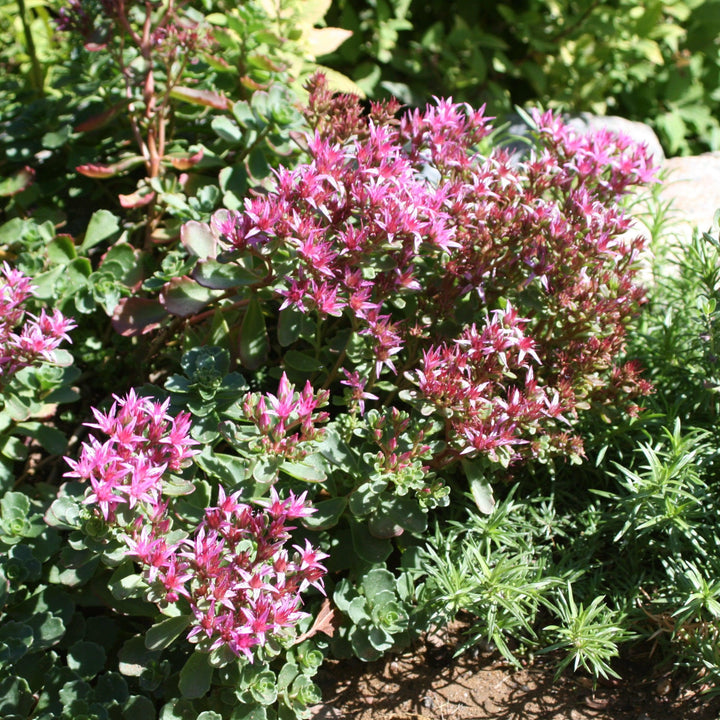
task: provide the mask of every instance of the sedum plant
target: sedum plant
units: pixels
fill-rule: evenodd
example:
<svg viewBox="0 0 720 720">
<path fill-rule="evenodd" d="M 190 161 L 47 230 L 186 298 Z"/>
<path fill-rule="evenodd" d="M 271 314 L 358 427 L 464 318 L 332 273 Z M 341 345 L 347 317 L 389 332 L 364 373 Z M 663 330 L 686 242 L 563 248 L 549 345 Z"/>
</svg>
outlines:
<svg viewBox="0 0 720 720">
<path fill-rule="evenodd" d="M 62 454 L 66 444 L 65 435 L 56 428 L 46 425 L 42 421 L 53 417 L 58 403 L 76 400 L 78 395 L 69 385 L 79 374 L 71 367 L 72 357 L 59 346 L 70 339 L 69 332 L 76 326 L 75 322 L 57 309 L 50 313 L 42 306 L 38 315 L 30 312 L 37 288 L 31 278 L 4 262 L 0 270 L 0 487 L 8 491 L 16 481 L 16 463 L 26 459 L 30 439 L 50 454 Z"/>
<path fill-rule="evenodd" d="M 108 439 L 90 435 L 76 460 L 67 457 L 69 482 L 45 514 L 50 526 L 73 530 L 73 547 L 84 546 L 112 570 L 110 603 L 120 612 L 127 601 L 138 603 L 155 623 L 128 650 L 147 657 L 169 650 L 181 697 L 204 702 L 196 708 L 210 711 L 233 702 L 255 716 L 276 704 L 283 717 L 306 717 L 305 706 L 317 696 L 310 679 L 318 664 L 307 641 L 316 630 L 299 635 L 298 626 L 311 615 L 301 609 L 301 597 L 311 586 L 323 593 L 324 553 L 314 548 L 309 541 L 286 548 L 295 527 L 290 522 L 313 514 L 305 493 L 281 498 L 273 486 L 265 500 L 249 496 L 246 489 L 227 492 L 217 478 L 210 475 L 190 481 L 197 442 L 190 438 L 190 413 L 168 414 L 169 399 L 161 403 L 132 392 L 117 398 L 107 413 L 93 408 L 96 422 L 88 424 Z M 234 693 L 231 700 L 221 698 L 221 686 L 229 686 Z"/>
<path fill-rule="evenodd" d="M 196 204 L 180 234 L 180 245 L 166 252 L 159 266 L 131 244 L 119 218 L 99 210 L 83 239 L 53 235 L 51 227 L 12 221 L 29 236 L 15 245 L 20 263 L 36 270 L 45 298 L 57 293 L 63 311 L 76 309 L 83 347 L 93 420 L 75 433 L 65 485 L 6 495 L 2 512 L 14 544 L 12 569 L 27 560 L 27 583 L 9 600 L 10 621 L 29 626 L 28 596 L 49 606 L 49 645 L 63 665 L 47 686 L 22 663 L 42 648 L 34 631 L 12 625 L 25 639 L 8 661 L 17 693 L 44 695 L 42 709 L 59 717 L 96 711 L 107 695 L 111 711 L 221 720 L 306 717 L 319 696 L 312 680 L 324 651 L 370 659 L 405 645 L 430 625 L 464 609 L 479 614 L 473 637 L 490 639 L 512 657 L 511 637 L 532 645 L 540 635 L 534 620 L 549 609 L 560 623 L 548 626 L 549 642 L 573 652 L 565 640 L 591 632 L 611 615 L 576 588 L 559 591 L 580 575 L 562 567 L 549 579 L 553 540 L 536 530 L 510 544 L 511 557 L 493 557 L 499 543 L 474 544 L 462 572 L 430 571 L 435 557 L 454 561 L 452 548 L 420 551 L 431 518 L 443 526 L 463 492 L 492 520 L 494 483 L 546 465 L 562 475 L 564 462 L 582 460 L 584 421 L 612 422 L 638 413 L 637 402 L 651 390 L 635 363 L 624 360 L 627 330 L 645 298 L 636 276 L 643 240 L 630 234 L 622 198 L 654 177 L 646 152 L 614 134 L 576 135 L 551 113 L 533 114 L 533 143 L 524 157 L 491 146 L 491 122 L 482 111 L 444 100 L 401 116 L 395 102 L 364 109 L 355 97 L 333 96 L 321 77 L 309 84 L 308 132 L 294 135 L 307 160 L 294 168 L 278 167 L 243 200 L 228 188 L 224 208 L 211 215 Z M 234 109 L 232 122 L 212 121 L 215 132 L 232 149 L 253 155 L 247 129 L 262 135 L 268 107 L 281 110 L 282 96 L 271 91 Z M 116 327 L 139 366 L 117 378 L 92 363 L 92 353 Z M 604 670 L 616 647 L 612 635 L 594 657 L 577 653 L 569 661 Z M 33 535 L 39 514 L 65 545 L 43 549 Z M 107 639 L 88 619 L 104 614 L 118 632 Z M 118 656 L 117 672 L 105 660 Z M 26 529 L 23 508 L 33 512 Z M 465 577 L 479 567 L 483 578 Z"/>
<path fill-rule="evenodd" d="M 438 469 L 461 458 L 481 458 L 506 466 L 524 458 L 546 460 L 555 454 L 582 457 L 582 439 L 572 430 L 582 412 L 634 412 L 634 399 L 650 391 L 633 363 L 621 363 L 627 325 L 645 297 L 636 279 L 638 257 L 644 242 L 628 233 L 630 221 L 617 203 L 624 194 L 652 179 L 652 167 L 643 151 L 624 138 L 605 133 L 577 136 L 550 113 L 534 115 L 537 146 L 520 162 L 503 149 L 483 152 L 491 127 L 483 112 L 445 101 L 395 120 L 396 104 L 375 105 L 367 118 L 352 98 L 334 98 L 320 79 L 312 85 L 307 119 L 316 132 L 306 138 L 310 161 L 292 170 L 280 168 L 273 188 L 246 200 L 243 210 L 219 210 L 208 225 L 188 226 L 187 233 L 220 244 L 219 264 L 230 266 L 217 281 L 226 287 L 242 275 L 234 303 L 249 302 L 241 322 L 240 360 L 251 369 L 264 361 L 284 368 L 289 377 L 343 393 L 359 417 L 363 408 L 401 402 L 432 433 L 442 429 L 443 446 L 428 463 Z M 212 273 L 197 269 L 197 284 L 213 286 Z"/>
<path fill-rule="evenodd" d="M 533 114 L 534 142 L 524 158 L 490 145 L 491 122 L 482 111 L 445 101 L 399 116 L 396 103 L 372 105 L 367 116 L 354 98 L 332 95 L 321 77 L 311 82 L 307 119 L 313 131 L 301 138 L 310 159 L 293 169 L 279 167 L 268 187 L 249 196 L 242 205 L 217 211 L 207 223 L 192 221 L 183 228 L 183 242 L 197 257 L 180 282 L 190 298 L 210 288 L 219 294 L 184 311 L 185 376 L 170 376 L 164 387 L 177 407 L 193 398 L 190 410 L 202 423 L 195 436 L 206 444 L 196 461 L 201 467 L 255 486 L 258 493 L 282 486 L 312 497 L 318 513 L 303 520 L 306 527 L 320 532 L 329 568 L 345 575 L 334 594 L 342 625 L 330 647 L 369 658 L 407 643 L 416 629 L 413 591 L 375 596 L 364 583 L 369 573 L 405 584 L 406 572 L 394 566 L 392 551 L 414 546 L 427 528 L 429 514 L 447 506 L 453 491 L 468 489 L 482 512 L 493 510 L 492 481 L 518 471 L 524 462 L 551 464 L 560 456 L 578 463 L 584 454 L 581 427 L 590 415 L 606 422 L 638 413 L 636 402 L 651 390 L 635 363 L 623 361 L 627 329 L 645 298 L 636 276 L 643 240 L 632 235 L 622 198 L 654 178 L 645 150 L 613 134 L 576 135 L 551 113 Z M 528 601 L 528 613 L 536 613 L 547 595 L 541 572 L 523 573 L 516 560 L 487 568 L 488 581 L 543 588 Z M 489 635 L 502 639 L 507 627 L 533 634 L 519 610 L 509 611 L 490 623 Z M 211 337 L 214 345 L 200 356 L 194 347 L 199 337 Z M 229 386 L 240 390 L 235 404 L 221 399 Z M 233 359 L 247 380 L 233 377 Z M 207 399 L 218 393 L 214 416 Z"/>
</svg>

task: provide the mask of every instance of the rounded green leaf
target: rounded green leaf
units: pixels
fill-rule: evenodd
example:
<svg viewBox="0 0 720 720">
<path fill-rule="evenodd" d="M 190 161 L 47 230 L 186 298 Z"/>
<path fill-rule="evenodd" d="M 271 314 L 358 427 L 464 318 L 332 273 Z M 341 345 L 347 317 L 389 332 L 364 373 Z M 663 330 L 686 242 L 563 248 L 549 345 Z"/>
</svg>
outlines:
<svg viewBox="0 0 720 720">
<path fill-rule="evenodd" d="M 180 234 L 181 244 L 191 253 L 199 258 L 215 258 L 217 254 L 217 243 L 208 224 L 195 221 L 189 221 L 182 226 Z"/>
<path fill-rule="evenodd" d="M 109 243 L 119 237 L 120 233 L 120 222 L 118 217 L 106 210 L 98 210 L 92 216 L 89 223 L 82 243 L 80 247 L 80 251 L 86 251 L 92 247 L 104 241 Z"/>
<path fill-rule="evenodd" d="M 174 278 L 164 285 L 160 298 L 160 302 L 167 311 L 179 317 L 188 317 L 199 312 L 204 308 L 214 299 L 219 297 L 220 293 L 202 286 L 188 276 Z"/>
<path fill-rule="evenodd" d="M 47 253 L 48 259 L 51 263 L 56 264 L 64 265 L 72 261 L 77 257 L 77 252 L 72 237 L 65 235 L 61 235 L 53 239 L 47 248 Z"/>
<path fill-rule="evenodd" d="M 368 631 L 368 642 L 378 651 L 384 652 L 390 649 L 394 643 L 392 635 L 382 628 L 378 627 L 371 627 Z"/>
<path fill-rule="evenodd" d="M 166 648 L 183 633 L 190 623 L 191 618 L 188 614 L 179 616 L 168 618 L 152 626 L 147 632 L 145 638 L 145 646 L 151 650 L 161 650 Z"/>
<path fill-rule="evenodd" d="M 364 661 L 369 662 L 379 659 L 383 653 L 375 648 L 369 639 L 367 633 L 364 629 L 356 628 L 351 637 L 351 643 L 353 651 L 357 657 Z"/>
<path fill-rule="evenodd" d="M 392 544 L 389 540 L 377 538 L 371 535 L 367 527 L 366 523 L 352 523 L 351 528 L 353 547 L 356 554 L 362 559 L 370 563 L 379 563 L 384 561 L 391 553 L 393 548 Z"/>
<path fill-rule="evenodd" d="M 26 624 L 14 621 L 5 621 L 0 628 L 0 664 L 5 665 L 14 663 L 22 657 L 32 646 L 34 636 L 32 628 Z M 0 582 L 5 580 L 0 576 Z"/>
<path fill-rule="evenodd" d="M 146 669 L 158 658 L 159 654 L 146 648 L 143 636 L 136 636 L 127 640 L 123 645 L 118 654 L 118 668 L 121 673 L 128 677 L 140 677 Z"/>
<path fill-rule="evenodd" d="M 53 527 L 64 530 L 71 530 L 79 528 L 81 524 L 80 519 L 80 504 L 73 499 L 66 496 L 61 496 L 54 501 L 46 513 L 44 519 L 47 524 Z"/>
<path fill-rule="evenodd" d="M 192 274 L 193 279 L 204 287 L 212 289 L 221 289 L 225 290 L 230 288 L 251 285 L 260 281 L 260 277 L 247 269 L 235 263 L 222 263 L 210 258 L 198 262 Z"/>
<path fill-rule="evenodd" d="M 214 668 L 209 664 L 207 655 L 199 652 L 194 652 L 188 659 L 180 672 L 178 686 L 183 698 L 190 699 L 203 697 L 210 689 Z"/>
<path fill-rule="evenodd" d="M 127 700 L 129 695 L 128 684 L 124 677 L 116 672 L 106 672 L 101 675 L 96 682 L 95 687 L 95 697 L 97 701 L 106 704 L 116 703 L 120 705 L 124 704 Z"/>
<path fill-rule="evenodd" d="M 20 677 L 14 677 L 8 673 L 0 682 L 0 717 L 9 718 L 24 718 L 28 716 L 37 701 L 32 692 L 26 680 Z"/>
<path fill-rule="evenodd" d="M 34 650 L 47 648 L 53 646 L 61 640 L 65 633 L 65 626 L 61 618 L 49 613 L 44 613 L 33 616 L 30 623 L 33 627 L 35 634 Z"/>
<path fill-rule="evenodd" d="M 225 116 L 216 116 L 211 123 L 211 127 L 216 134 L 224 141 L 232 145 L 236 145 L 240 143 L 243 137 L 242 131 L 234 121 Z"/>
<path fill-rule="evenodd" d="M 292 369 L 305 373 L 310 373 L 319 372 L 325 369 L 325 364 L 320 360 L 311 355 L 293 350 L 289 350 L 285 354 L 283 359 L 286 367 Z"/>
<path fill-rule="evenodd" d="M 361 596 L 356 596 L 351 602 L 346 611 L 348 615 L 354 624 L 358 625 L 362 623 L 366 623 L 370 621 L 370 609 L 365 598 Z"/>
<path fill-rule="evenodd" d="M 303 519 L 303 524 L 307 527 L 313 530 L 326 530 L 334 526 L 338 523 L 341 516 L 347 506 L 347 500 L 344 496 L 322 501 L 315 503 L 316 512 L 309 516 Z"/>
<path fill-rule="evenodd" d="M 306 482 L 323 482 L 326 478 L 326 474 L 319 462 L 313 460 L 315 456 L 309 455 L 301 462 L 294 462 L 286 461 L 280 466 L 282 471 L 295 479 L 302 480 Z"/>
<path fill-rule="evenodd" d="M 143 696 L 133 695 L 128 698 L 123 707 L 123 718 L 126 720 L 156 720 L 156 714 L 154 705 L 149 698 Z"/>
<path fill-rule="evenodd" d="M 363 590 L 366 596 L 373 601 L 375 597 L 381 593 L 389 591 L 394 595 L 396 582 L 393 574 L 384 568 L 374 568 L 367 573 L 362 582 Z"/>
<path fill-rule="evenodd" d="M 263 363 L 269 351 L 270 346 L 267 334 L 266 325 L 259 300 L 255 294 L 249 302 L 240 330 L 239 345 L 240 358 L 244 366 L 251 370 L 259 368 Z"/>
<path fill-rule="evenodd" d="M 182 699 L 174 699 L 165 704 L 160 710 L 159 720 L 197 720 L 197 712 L 194 707 L 193 703 L 188 700 Z"/>
</svg>

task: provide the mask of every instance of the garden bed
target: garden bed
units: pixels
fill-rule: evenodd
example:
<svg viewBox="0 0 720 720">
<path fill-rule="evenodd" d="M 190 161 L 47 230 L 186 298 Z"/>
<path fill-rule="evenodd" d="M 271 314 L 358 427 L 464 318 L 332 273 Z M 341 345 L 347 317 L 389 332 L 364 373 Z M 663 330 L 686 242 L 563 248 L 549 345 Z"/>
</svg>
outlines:
<svg viewBox="0 0 720 720">
<path fill-rule="evenodd" d="M 599 718 L 657 720 L 717 717 L 720 682 L 720 441 L 720 240 L 717 233 L 670 233 L 674 213 L 656 151 L 608 127 L 576 129 L 559 109 L 518 105 L 523 132 L 494 121 L 498 111 L 429 83 L 416 98 L 373 102 L 335 91 L 362 88 L 317 62 L 354 34 L 333 24 L 330 0 L 191 4 L 71 0 L 62 7 L 44 1 L 19 8 L 18 40 L 0 55 L 0 89 L 11 102 L 0 103 L 0 435 L 0 720 L 10 720 L 429 720 L 433 718 Z M 717 127 L 665 120 L 669 153 L 690 148 L 688 135 Z M 661 13 L 642 22 L 670 30 Z M 692 216 L 690 224 L 708 227 L 712 218 Z"/>
</svg>

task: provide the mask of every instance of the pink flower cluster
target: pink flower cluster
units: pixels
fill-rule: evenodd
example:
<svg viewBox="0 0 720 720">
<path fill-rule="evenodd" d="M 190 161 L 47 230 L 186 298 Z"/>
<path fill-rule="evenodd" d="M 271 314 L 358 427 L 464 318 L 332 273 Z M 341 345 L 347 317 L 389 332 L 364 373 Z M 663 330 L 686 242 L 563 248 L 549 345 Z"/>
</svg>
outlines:
<svg viewBox="0 0 720 720">
<path fill-rule="evenodd" d="M 43 308 L 38 316 L 28 313 L 25 308 L 26 303 L 35 293 L 29 277 L 3 262 L 0 281 L 0 389 L 6 386 L 15 374 L 22 369 L 43 362 L 55 362 L 55 351 L 63 341 L 71 342 L 67 333 L 75 327 L 74 321 L 64 317 L 60 311 L 56 309 L 50 316 Z M 18 333 L 14 330 L 22 324 Z"/>
<path fill-rule="evenodd" d="M 541 429 L 553 437 L 556 451 L 582 453 L 580 440 L 566 436 L 560 415 L 572 424 L 580 411 L 595 408 L 632 409 L 634 399 L 651 391 L 632 365 L 617 364 L 625 348 L 626 326 L 645 298 L 636 278 L 643 239 L 630 233 L 630 222 L 618 201 L 633 188 L 653 180 L 654 169 L 645 148 L 608 132 L 577 134 L 551 113 L 533 114 L 537 144 L 520 160 L 501 147 L 482 155 L 477 148 L 492 130 L 483 112 L 445 99 L 395 119 L 396 104 L 374 105 L 365 117 L 354 98 L 333 96 L 319 77 L 311 83 L 308 116 L 316 131 L 308 140 L 309 162 L 294 169 L 278 169 L 275 185 L 268 193 L 247 199 L 243 212 L 221 210 L 211 221 L 211 231 L 226 248 L 258 257 L 268 268 L 267 280 L 281 300 L 281 307 L 315 314 L 331 328 L 343 317 L 354 333 L 353 362 L 337 368 L 355 409 L 364 412 L 365 400 L 376 398 L 377 381 L 392 375 L 423 377 L 422 390 L 435 405 L 455 408 L 446 415 L 450 442 L 459 453 L 489 453 L 501 446 L 516 448 Z M 510 304 L 525 317 L 521 324 L 504 325 L 496 311 Z M 501 324 L 503 341 L 486 338 Z M 495 318 L 478 329 L 478 319 L 490 313 Z M 483 348 L 462 359 L 474 342 Z M 500 379 L 503 362 L 515 362 Z M 539 445 L 531 441 L 526 455 L 538 451 Z M 518 334 L 517 345 L 500 350 Z M 455 363 L 457 370 L 442 369 L 445 363 Z M 467 389 L 471 398 L 458 398 Z"/>
<path fill-rule="evenodd" d="M 114 395 L 115 402 L 107 413 L 92 409 L 96 422 L 85 424 L 99 430 L 109 438 L 103 442 L 91 435 L 88 442 L 83 443 L 78 461 L 66 457 L 71 469 L 65 476 L 91 482 L 91 492 L 85 499 L 85 503 L 97 506 L 106 522 L 115 522 L 118 508 L 126 507 L 132 510 L 139 504 L 140 509 L 151 512 L 153 517 L 162 516 L 167 507 L 162 500 L 164 478 L 166 474 L 180 471 L 197 452 L 191 448 L 196 442 L 190 436 L 190 414 L 183 412 L 172 418 L 167 411 L 170 400 L 160 403 L 146 397 L 139 397 L 132 389 L 124 399 Z"/>
<path fill-rule="evenodd" d="M 455 230 L 447 213 L 448 195 L 443 185 L 435 186 L 419 174 L 403 148 L 396 128 L 370 124 L 366 140 L 341 146 L 317 134 L 308 141 L 313 161 L 294 170 L 278 170 L 276 191 L 266 196 L 246 200 L 245 214 L 220 211 L 210 224 L 217 238 L 234 249 L 273 255 L 279 245 L 292 256 L 292 273 L 281 278 L 276 290 L 283 299 L 281 309 L 291 306 L 303 312 L 315 311 L 323 318 L 349 313 L 358 322 L 361 334 L 369 338 L 377 377 L 386 368 L 396 373 L 395 358 L 403 348 L 408 329 L 394 320 L 386 302 L 397 295 L 421 292 L 424 265 L 455 247 Z M 462 120 L 460 131 L 470 137 L 482 137 L 485 121 L 480 112 Z M 380 259 L 385 269 L 377 267 Z"/>
<path fill-rule="evenodd" d="M 84 501 L 99 513 L 127 546 L 128 554 L 144 567 L 145 577 L 151 588 L 151 596 L 156 602 L 173 603 L 186 599 L 194 616 L 188 638 L 208 652 L 223 646 L 252 661 L 254 647 L 264 645 L 268 637 L 280 635 L 306 615 L 300 611 L 301 594 L 311 585 L 322 591 L 325 569 L 320 561 L 327 556 L 306 542 L 304 547 L 295 546 L 292 556 L 284 547 L 293 528 L 288 522 L 315 512 L 305 504 L 305 494 L 295 497 L 292 493 L 283 501 L 272 487 L 269 501 L 257 507 L 239 501 L 239 491 L 228 496 L 220 486 L 217 505 L 207 508 L 199 526 L 187 528 L 163 492 L 167 474 L 182 470 L 197 452 L 190 436 L 190 414 L 181 413 L 174 417 L 168 414 L 168 402 L 158 403 L 130 392 L 125 398 L 117 398 L 107 414 L 93 409 L 96 423 L 87 423 L 109 437 L 104 443 L 92 436 L 83 444 L 78 461 L 66 458 L 71 470 L 65 476 L 91 482 Z"/>
<path fill-rule="evenodd" d="M 283 372 L 279 383 L 277 396 L 270 393 L 264 394 L 251 393 L 246 396 L 243 405 L 245 417 L 255 424 L 260 434 L 260 444 L 263 452 L 291 460 L 300 460 L 308 453 L 302 445 L 320 438 L 323 430 L 315 426 L 327 421 L 329 415 L 325 411 L 317 412 L 318 408 L 326 405 L 330 392 L 322 390 L 316 393 L 308 381 L 301 392 L 296 392 L 294 387 Z"/>
<path fill-rule="evenodd" d="M 548 390 L 538 385 L 533 368 L 539 364 L 534 341 L 522 332 L 528 320 L 518 317 L 517 311 L 509 305 L 506 310 L 496 310 L 480 329 L 474 324 L 452 342 L 434 346 L 424 353 L 423 361 L 414 378 L 423 396 L 433 403 L 441 415 L 446 417 L 450 431 L 449 438 L 460 455 L 478 452 L 485 454 L 492 460 L 507 463 L 524 456 L 537 454 L 533 437 L 539 433 L 548 418 L 564 420 L 558 393 L 549 398 Z M 562 432 L 557 439 L 566 444 L 566 436 Z"/>
<path fill-rule="evenodd" d="M 281 636 L 286 629 L 294 627 L 307 614 L 300 611 L 302 592 L 312 585 L 324 593 L 322 579 L 327 569 L 320 563 L 327 555 L 315 549 L 306 541 L 304 546 L 294 545 L 292 558 L 284 546 L 294 528 L 286 522 L 312 514 L 315 510 L 305 505 L 305 493 L 296 498 L 291 492 L 287 500 L 281 500 L 273 487 L 264 512 L 238 500 L 240 492 L 227 496 L 220 487 L 217 506 L 206 510 L 205 518 L 192 539 L 186 541 L 178 556 L 181 567 L 177 572 L 189 579 L 188 597 L 196 622 L 188 637 L 208 651 L 226 644 L 237 655 L 243 654 L 252 662 L 254 647 L 264 645 L 268 636 Z"/>
</svg>

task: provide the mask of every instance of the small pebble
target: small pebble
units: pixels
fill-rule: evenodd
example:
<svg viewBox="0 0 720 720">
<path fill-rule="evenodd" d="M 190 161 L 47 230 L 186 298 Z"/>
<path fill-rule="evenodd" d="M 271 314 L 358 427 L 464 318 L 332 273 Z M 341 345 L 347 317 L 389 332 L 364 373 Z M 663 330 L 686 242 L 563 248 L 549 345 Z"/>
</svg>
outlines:
<svg viewBox="0 0 720 720">
<path fill-rule="evenodd" d="M 656 685 L 656 693 L 660 696 L 664 696 L 668 695 L 671 691 L 672 687 L 672 683 L 670 678 L 662 678 Z"/>
</svg>

